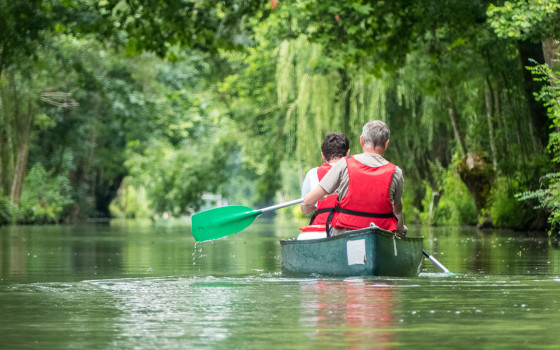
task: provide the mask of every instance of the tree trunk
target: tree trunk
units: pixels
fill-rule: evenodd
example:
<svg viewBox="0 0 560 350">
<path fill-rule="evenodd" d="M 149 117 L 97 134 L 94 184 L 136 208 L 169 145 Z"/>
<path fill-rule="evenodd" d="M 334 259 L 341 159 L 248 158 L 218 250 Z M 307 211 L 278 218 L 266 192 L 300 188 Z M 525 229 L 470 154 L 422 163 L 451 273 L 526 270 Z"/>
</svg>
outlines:
<svg viewBox="0 0 560 350">
<path fill-rule="evenodd" d="M 20 203 L 23 185 L 29 149 L 29 143 L 22 142 L 22 143 L 18 145 L 18 149 L 15 169 L 12 182 L 10 197 L 11 202 L 16 203 Z"/>
<path fill-rule="evenodd" d="M 339 86 L 339 96 L 341 96 L 341 100 L 342 108 L 343 115 L 341 119 L 342 123 L 342 132 L 347 135 L 351 135 L 352 131 L 350 127 L 351 103 L 351 94 L 352 96 L 351 87 L 351 79 L 348 73 L 345 69 L 339 69 L 338 71 L 340 79 Z"/>
<path fill-rule="evenodd" d="M 485 99 L 487 115 L 487 119 L 489 138 L 490 146 L 492 154 L 492 157 L 491 157 L 494 170 L 497 170 L 497 154 L 495 142 L 494 137 L 494 128 L 492 118 L 495 110 L 493 101 L 493 97 L 492 88 L 489 80 L 487 76 L 485 84 Z"/>
<path fill-rule="evenodd" d="M 467 154 L 465 142 L 459 130 L 456 115 L 456 109 L 448 88 L 446 84 L 444 87 L 446 98 L 449 104 L 448 109 L 449 114 L 454 133 L 458 144 L 461 155 L 463 157 Z"/>
<path fill-rule="evenodd" d="M 11 192 L 11 187 L 13 178 L 14 164 L 14 140 L 13 136 L 18 115 L 18 97 L 15 85 L 15 78 L 12 71 L 0 76 L 0 91 L 2 102 L 2 112 L 0 115 L 0 166 L 1 170 L 0 185 L 0 194 L 9 196 Z"/>
<path fill-rule="evenodd" d="M 16 164 L 12 182 L 10 198 L 13 203 L 19 203 L 22 192 L 23 184 L 25 177 L 28 156 L 32 129 L 34 118 L 34 113 L 31 100 L 28 101 L 28 114 L 19 116 L 17 126 L 17 142 L 18 146 Z"/>
<path fill-rule="evenodd" d="M 458 167 L 458 172 L 462 180 L 469 190 L 474 200 L 478 212 L 482 215 L 482 210 L 486 208 L 495 177 L 495 173 L 487 160 L 488 154 L 484 152 L 475 153 L 470 151 L 462 160 Z"/>
<path fill-rule="evenodd" d="M 552 68 L 560 64 L 559 59 L 560 59 L 559 55 L 560 51 L 560 42 L 556 39 L 552 38 L 548 38 L 542 42 L 542 48 L 545 62 L 548 66 Z"/>
<path fill-rule="evenodd" d="M 72 172 L 70 176 L 71 185 L 75 188 L 79 188 L 84 183 L 88 181 L 87 177 L 90 173 L 91 164 L 93 163 L 93 159 L 95 154 L 97 134 L 97 128 L 94 120 L 90 122 L 90 131 L 88 143 L 89 147 L 87 155 L 75 172 Z M 84 209 L 81 205 L 84 201 L 83 199 L 79 198 L 75 203 L 70 215 L 67 221 L 72 222 L 77 222 L 83 219 Z M 95 191 L 95 180 L 91 180 L 91 195 L 94 195 Z"/>
<path fill-rule="evenodd" d="M 483 211 L 486 207 L 495 176 L 495 170 L 487 163 L 488 154 L 484 152 L 475 153 L 473 152 L 467 152 L 466 144 L 459 130 L 456 115 L 456 109 L 448 87 L 444 85 L 445 94 L 449 104 L 448 108 L 451 121 L 456 138 L 462 155 L 462 159 L 457 169 L 461 179 L 466 185 L 474 200 L 478 213 L 484 215 L 483 222 L 483 226 L 490 226 L 492 221 L 488 214 Z"/>
<path fill-rule="evenodd" d="M 6 139 L 5 135 L 6 131 L 6 124 L 5 126 L 6 120 L 5 116 L 6 114 L 6 106 L 4 103 L 5 99 L 5 95 L 3 86 L 2 81 L 2 75 L 0 72 L 0 196 L 5 194 L 3 183 L 4 183 L 4 168 L 3 164 L 4 160 L 3 153 L 4 155 L 4 144 Z"/>
</svg>

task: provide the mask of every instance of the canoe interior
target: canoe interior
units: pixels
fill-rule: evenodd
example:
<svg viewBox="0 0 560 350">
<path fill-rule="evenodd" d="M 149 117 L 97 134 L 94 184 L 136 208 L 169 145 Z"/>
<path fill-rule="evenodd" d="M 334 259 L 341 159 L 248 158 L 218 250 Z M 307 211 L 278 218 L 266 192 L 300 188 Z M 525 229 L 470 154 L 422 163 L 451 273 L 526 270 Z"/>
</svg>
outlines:
<svg viewBox="0 0 560 350">
<path fill-rule="evenodd" d="M 350 231 L 342 235 L 320 239 L 306 240 L 299 240 L 293 239 L 281 240 L 282 270 L 285 274 L 305 275 L 314 274 L 332 276 L 392 276 L 413 277 L 419 274 L 423 258 L 423 237 L 405 237 L 377 228 L 366 228 L 360 230 Z"/>
</svg>

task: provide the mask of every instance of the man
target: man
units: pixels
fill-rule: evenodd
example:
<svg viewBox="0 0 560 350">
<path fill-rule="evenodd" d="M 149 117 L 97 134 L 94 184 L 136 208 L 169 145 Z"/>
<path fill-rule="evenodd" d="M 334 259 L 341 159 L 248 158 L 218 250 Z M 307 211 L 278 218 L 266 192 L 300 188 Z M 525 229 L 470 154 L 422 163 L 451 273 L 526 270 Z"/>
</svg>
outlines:
<svg viewBox="0 0 560 350">
<path fill-rule="evenodd" d="M 311 206 L 326 195 L 337 193 L 338 195 L 336 212 L 328 223 L 332 228 L 329 235 L 336 235 L 352 230 L 369 227 L 371 222 L 384 229 L 405 235 L 408 229 L 404 224 L 402 209 L 403 176 L 402 170 L 383 158 L 389 143 L 390 132 L 388 126 L 380 120 L 374 120 L 365 124 L 360 139 L 363 153 L 348 157 L 336 163 L 332 168 L 314 188 L 304 197 L 303 206 Z"/>
<path fill-rule="evenodd" d="M 319 182 L 332 167 L 338 161 L 349 154 L 349 139 L 343 134 L 338 132 L 334 132 L 326 135 L 321 146 L 321 155 L 324 162 L 320 167 L 316 167 L 312 169 L 307 173 L 302 186 L 302 198 L 313 188 L 318 185 Z M 301 213 L 308 214 L 315 211 L 308 226 L 299 229 L 305 232 L 323 232 L 319 235 L 324 236 L 326 235 L 325 226 L 329 213 L 333 209 L 336 202 L 336 195 L 333 194 L 325 199 L 317 201 L 317 205 L 301 205 Z M 301 234 L 299 239 L 307 238 L 317 238 L 320 236 L 311 234 L 305 235 Z"/>
</svg>

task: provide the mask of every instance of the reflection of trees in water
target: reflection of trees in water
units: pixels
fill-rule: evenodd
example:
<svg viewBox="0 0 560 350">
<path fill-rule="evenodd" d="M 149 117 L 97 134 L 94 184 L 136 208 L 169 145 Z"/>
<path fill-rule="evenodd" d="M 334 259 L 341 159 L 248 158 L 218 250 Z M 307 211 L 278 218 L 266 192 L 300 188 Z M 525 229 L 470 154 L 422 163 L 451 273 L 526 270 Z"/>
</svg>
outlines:
<svg viewBox="0 0 560 350">
<path fill-rule="evenodd" d="M 556 249 L 554 243 L 547 237 L 545 232 L 534 231 L 490 230 L 479 230 L 474 227 L 422 227 L 417 235 L 424 236 L 424 247 L 453 272 L 463 273 L 504 274 L 524 275 L 529 272 L 533 274 L 552 274 L 560 272 L 560 264 L 555 264 L 555 261 L 560 261 L 560 251 Z M 430 272 L 437 271 L 436 265 L 424 263 L 423 272 Z"/>
<path fill-rule="evenodd" d="M 395 317 L 394 313 L 395 297 L 394 286 L 380 283 L 367 283 L 361 280 L 316 280 L 300 284 L 303 293 L 301 326 L 318 329 L 314 334 L 319 342 L 325 342 L 343 344 L 350 349 L 370 349 L 374 347 L 378 349 L 391 349 L 395 336 L 394 329 Z"/>
</svg>

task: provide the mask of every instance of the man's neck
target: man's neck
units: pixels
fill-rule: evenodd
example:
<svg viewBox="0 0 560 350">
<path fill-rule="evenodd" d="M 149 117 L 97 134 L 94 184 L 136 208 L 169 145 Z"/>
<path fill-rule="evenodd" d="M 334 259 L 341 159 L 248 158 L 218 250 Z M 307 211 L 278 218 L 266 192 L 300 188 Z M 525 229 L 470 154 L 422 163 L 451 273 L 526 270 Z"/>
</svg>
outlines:
<svg viewBox="0 0 560 350">
<path fill-rule="evenodd" d="M 362 149 L 364 153 L 369 153 L 378 154 L 383 157 L 385 152 L 385 148 L 384 150 L 383 148 L 379 146 L 375 148 L 367 148 L 363 147 Z"/>
<path fill-rule="evenodd" d="M 337 162 L 342 158 L 340 157 L 336 157 L 331 159 L 325 162 L 329 163 L 327 164 L 333 164 Z"/>
</svg>

